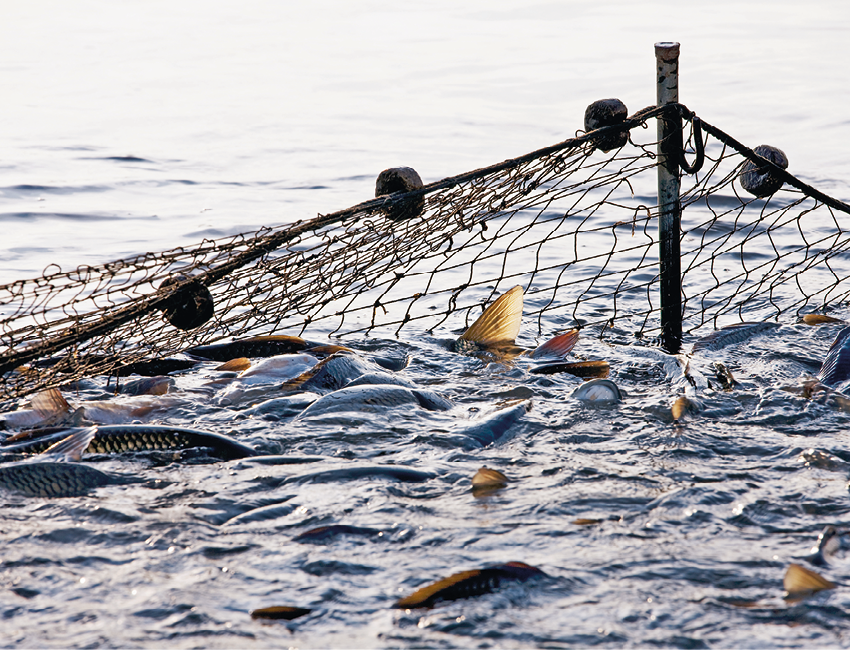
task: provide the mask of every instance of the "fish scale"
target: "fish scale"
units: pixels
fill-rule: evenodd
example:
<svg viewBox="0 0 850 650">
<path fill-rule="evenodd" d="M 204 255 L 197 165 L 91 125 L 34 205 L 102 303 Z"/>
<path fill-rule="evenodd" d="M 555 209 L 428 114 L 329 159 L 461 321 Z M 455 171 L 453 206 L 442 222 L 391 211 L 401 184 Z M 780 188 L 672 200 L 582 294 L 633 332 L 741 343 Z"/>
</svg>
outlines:
<svg viewBox="0 0 850 650">
<path fill-rule="evenodd" d="M 36 497 L 59 497 L 83 495 L 95 487 L 114 483 L 113 477 L 99 470 L 83 464 L 59 462 L 23 462 L 0 465 L 0 486 L 27 496 Z"/>
<path fill-rule="evenodd" d="M 195 447 L 210 447 L 215 455 L 225 459 L 234 459 L 257 455 L 255 450 L 248 446 L 221 434 L 164 425 L 107 425 L 98 427 L 94 438 L 86 450 L 90 453 L 118 453 L 132 451 L 147 451 L 171 449 L 183 449 Z M 9 445 L 0 446 L 0 451 L 11 453 L 40 453 L 68 433 L 61 431 L 50 435 Z"/>
</svg>

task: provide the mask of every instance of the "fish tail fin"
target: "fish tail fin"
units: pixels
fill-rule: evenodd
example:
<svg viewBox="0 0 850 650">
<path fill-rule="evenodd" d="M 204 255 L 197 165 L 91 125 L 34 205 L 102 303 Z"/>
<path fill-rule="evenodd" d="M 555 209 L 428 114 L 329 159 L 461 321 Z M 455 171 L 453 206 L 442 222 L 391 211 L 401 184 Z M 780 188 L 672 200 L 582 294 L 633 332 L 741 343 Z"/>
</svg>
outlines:
<svg viewBox="0 0 850 650">
<path fill-rule="evenodd" d="M 523 303 L 523 290 L 521 286 L 517 285 L 502 295 L 486 308 L 476 321 L 468 328 L 460 338 L 466 340 L 486 345 L 503 342 L 514 342 L 521 326 Z"/>
<path fill-rule="evenodd" d="M 577 342 L 579 337 L 579 329 L 573 329 L 565 333 L 556 336 L 542 344 L 532 351 L 530 355 L 532 358 L 549 357 L 553 357 L 566 358 Z"/>
<path fill-rule="evenodd" d="M 835 588 L 835 584 L 824 578 L 819 574 L 792 562 L 789 566 L 784 577 L 783 586 L 790 597 L 807 595 L 822 590 L 826 590 Z"/>
<path fill-rule="evenodd" d="M 75 430 L 68 429 L 73 432 L 69 436 L 52 445 L 40 454 L 41 456 L 50 455 L 61 456 L 68 460 L 79 461 L 95 436 L 97 431 L 97 427 L 94 426 Z"/>
</svg>

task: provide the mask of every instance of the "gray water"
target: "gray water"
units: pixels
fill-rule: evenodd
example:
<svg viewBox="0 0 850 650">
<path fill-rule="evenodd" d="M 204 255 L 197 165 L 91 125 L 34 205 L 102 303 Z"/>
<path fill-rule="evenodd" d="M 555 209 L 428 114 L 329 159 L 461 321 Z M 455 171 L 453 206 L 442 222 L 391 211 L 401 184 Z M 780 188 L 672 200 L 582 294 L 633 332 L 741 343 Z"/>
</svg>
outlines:
<svg viewBox="0 0 850 650">
<path fill-rule="evenodd" d="M 731 391 L 690 388 L 668 357 L 633 345 L 628 332 L 614 332 L 606 343 L 583 336 L 575 353 L 611 362 L 611 378 L 627 393 L 621 403 L 591 407 L 569 397 L 579 379 L 528 374 L 529 363 L 490 365 L 446 351 L 439 337 L 410 327 L 397 338 L 345 341 L 363 354 L 411 356 L 400 378 L 453 400 L 453 410 L 435 413 L 410 404 L 371 412 L 295 419 L 311 398 L 265 395 L 247 403 L 221 404 L 205 383 L 216 375 L 210 366 L 175 378 L 180 404 L 151 420 L 224 432 L 269 454 L 321 459 L 312 463 L 269 465 L 129 455 L 92 462 L 105 471 L 143 477 L 145 483 L 99 488 L 87 497 L 50 500 L 3 494 L 0 533 L 0 638 L 6 647 L 419 647 L 648 646 L 707 647 L 845 646 L 849 592 L 842 586 L 792 605 L 783 601 L 782 576 L 789 563 L 805 555 L 824 525 L 846 525 L 847 473 L 806 466 L 800 453 L 812 446 L 850 461 L 846 448 L 847 414 L 779 389 L 816 370 L 840 326 L 813 328 L 785 323 L 719 350 L 694 353 L 693 371 L 709 374 L 711 361 L 723 361 L 740 383 Z M 747 145 L 772 144 L 787 152 L 792 173 L 841 200 L 850 200 L 846 68 L 850 11 L 841 3 L 714 3 L 671 8 L 662 3 L 384 3 L 180 3 L 5 3 L 0 33 L 4 158 L 0 166 L 0 283 L 38 275 L 49 263 L 71 268 L 340 210 L 372 196 L 380 169 L 412 165 L 428 183 L 572 137 L 590 101 L 616 95 L 633 111 L 655 102 L 653 42 L 681 41 L 681 101 Z M 394 600 L 453 572 L 512 561 L 538 566 L 548 576 L 428 610 L 392 610 Z M 421 484 L 378 478 L 284 483 L 285 478 L 332 468 L 404 464 L 436 475 Z M 319 545 L 292 541 L 303 531 L 332 522 L 381 529 L 381 538 L 344 536 Z M 469 431 L 519 405 L 530 405 L 493 444 L 478 447 Z M 484 498 L 472 495 L 469 479 L 484 464 L 511 477 L 509 487 Z M 274 604 L 311 608 L 312 614 L 287 624 L 255 622 L 249 611 Z M 700 408 L 677 427 L 668 410 L 674 396 L 688 390 Z M 847 583 L 850 567 L 840 554 L 821 573 L 837 584 Z M 66 393 L 71 402 L 104 395 L 102 380 Z M 277 504 L 264 518 L 237 515 Z"/>
</svg>

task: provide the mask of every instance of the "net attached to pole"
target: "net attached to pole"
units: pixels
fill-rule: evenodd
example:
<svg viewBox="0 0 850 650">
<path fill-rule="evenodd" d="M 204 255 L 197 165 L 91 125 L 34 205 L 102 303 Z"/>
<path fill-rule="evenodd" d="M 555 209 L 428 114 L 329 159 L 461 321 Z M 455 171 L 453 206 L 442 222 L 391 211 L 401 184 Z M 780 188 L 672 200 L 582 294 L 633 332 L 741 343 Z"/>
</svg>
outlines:
<svg viewBox="0 0 850 650">
<path fill-rule="evenodd" d="M 379 198 L 315 219 L 204 242 L 192 248 L 179 248 L 66 271 L 49 267 L 41 277 L 0 285 L 0 403 L 5 406 L 34 391 L 88 376 L 127 374 L 138 361 L 170 357 L 191 346 L 236 337 L 281 333 L 310 336 L 453 336 L 464 329 L 496 295 L 520 283 L 526 291 L 525 319 L 534 319 L 540 336 L 578 325 L 605 336 L 655 337 L 659 330 L 655 176 L 656 144 L 646 121 L 666 110 L 679 110 L 688 119 L 695 117 L 680 105 L 642 110 L 617 127 L 607 127 L 502 163 L 426 185 L 422 190 Z M 682 179 L 682 275 L 684 331 L 692 336 L 736 321 L 773 319 L 836 306 L 847 299 L 850 243 L 842 227 L 850 208 L 784 173 L 785 187 L 765 200 L 752 197 L 740 188 L 741 165 L 758 156 L 723 132 L 703 122 L 705 159 L 703 170 Z M 212 318 L 188 330 L 176 328 L 164 318 L 187 293 L 206 288 L 214 306 Z M 593 143 L 619 130 L 629 130 L 628 143 L 606 154 Z"/>
</svg>

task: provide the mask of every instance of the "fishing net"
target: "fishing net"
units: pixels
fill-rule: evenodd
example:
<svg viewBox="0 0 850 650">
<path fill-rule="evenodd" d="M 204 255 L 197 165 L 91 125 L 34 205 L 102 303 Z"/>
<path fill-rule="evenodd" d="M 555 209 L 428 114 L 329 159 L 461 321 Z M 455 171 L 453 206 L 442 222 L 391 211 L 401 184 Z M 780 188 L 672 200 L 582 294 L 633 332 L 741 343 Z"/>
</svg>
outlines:
<svg viewBox="0 0 850 650">
<path fill-rule="evenodd" d="M 387 195 L 317 218 L 169 250 L 66 271 L 50 266 L 41 277 L 0 285 L 0 400 L 5 406 L 28 393 L 86 376 L 127 374 L 136 362 L 172 356 L 189 347 L 233 337 L 279 333 L 332 336 L 458 335 L 495 296 L 518 284 L 526 289 L 525 316 L 543 336 L 574 326 L 589 328 L 598 336 L 634 336 L 651 339 L 659 334 L 656 138 L 647 121 L 667 111 L 684 117 L 685 150 L 705 150 L 702 170 L 682 176 L 681 276 L 684 330 L 687 336 L 742 320 L 778 319 L 837 305 L 847 299 L 850 242 L 841 225 L 850 209 L 776 167 L 783 189 L 759 199 L 741 189 L 740 172 L 748 160 L 764 163 L 754 152 L 678 105 L 645 109 L 622 122 L 492 166 L 432 183 L 412 192 Z M 605 153 L 605 140 L 627 132 L 626 143 Z"/>
</svg>

